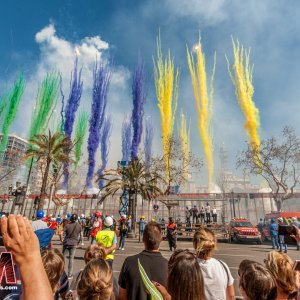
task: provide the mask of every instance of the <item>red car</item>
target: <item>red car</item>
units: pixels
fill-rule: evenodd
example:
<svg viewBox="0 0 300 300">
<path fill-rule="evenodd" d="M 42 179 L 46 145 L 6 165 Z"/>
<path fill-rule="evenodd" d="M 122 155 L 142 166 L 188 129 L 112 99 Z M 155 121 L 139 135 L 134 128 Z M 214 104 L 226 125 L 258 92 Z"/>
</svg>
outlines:
<svg viewBox="0 0 300 300">
<path fill-rule="evenodd" d="M 229 238 L 231 242 L 255 242 L 258 244 L 262 244 L 261 234 L 260 233 L 256 227 L 252 225 L 252 224 L 248 219 L 242 218 L 235 218 L 230 221 L 229 226 Z"/>
</svg>

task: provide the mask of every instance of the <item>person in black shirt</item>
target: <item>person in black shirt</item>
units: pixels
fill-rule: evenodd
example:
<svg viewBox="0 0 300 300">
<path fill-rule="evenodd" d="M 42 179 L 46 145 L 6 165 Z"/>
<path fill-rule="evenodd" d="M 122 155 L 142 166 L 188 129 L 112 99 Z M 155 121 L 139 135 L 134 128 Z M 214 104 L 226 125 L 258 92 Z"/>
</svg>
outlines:
<svg viewBox="0 0 300 300">
<path fill-rule="evenodd" d="M 165 286 L 166 286 L 167 282 L 168 262 L 159 251 L 159 246 L 162 240 L 161 228 L 159 224 L 155 222 L 149 222 L 146 226 L 143 235 L 143 241 L 145 248 L 145 250 L 138 254 L 130 257 L 127 257 L 124 262 L 119 277 L 119 284 L 120 288 L 119 292 L 120 300 L 136 300 L 134 299 L 145 300 L 150 299 L 150 295 L 148 295 L 145 288 L 140 275 L 138 265 L 138 259 L 139 259 L 149 278 Z"/>
</svg>

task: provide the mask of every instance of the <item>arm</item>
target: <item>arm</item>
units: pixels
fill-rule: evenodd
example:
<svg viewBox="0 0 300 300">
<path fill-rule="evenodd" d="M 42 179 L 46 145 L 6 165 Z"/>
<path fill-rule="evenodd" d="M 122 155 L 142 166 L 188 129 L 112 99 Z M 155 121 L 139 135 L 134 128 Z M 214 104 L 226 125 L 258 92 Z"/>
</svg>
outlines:
<svg viewBox="0 0 300 300">
<path fill-rule="evenodd" d="M 119 299 L 122 300 L 127 300 L 127 293 L 126 289 L 119 287 Z"/>
<path fill-rule="evenodd" d="M 114 244 L 110 247 L 105 247 L 106 255 L 107 255 L 111 253 L 115 250 L 116 250 L 116 244 Z"/>
<path fill-rule="evenodd" d="M 172 300 L 170 295 L 165 287 L 154 281 L 152 281 L 155 286 L 158 290 L 162 296 L 164 300 Z"/>
<path fill-rule="evenodd" d="M 39 244 L 38 240 L 31 227 L 28 219 L 18 216 L 11 215 L 7 218 L 5 217 L 1 218 L 1 228 L 3 239 L 6 249 L 12 253 L 15 262 L 19 266 L 23 290 L 23 299 L 30 300 L 39 299 L 42 294 L 44 300 L 53 300 L 52 290 L 45 271 L 43 265 L 40 253 Z"/>
<path fill-rule="evenodd" d="M 234 285 L 231 285 L 227 287 L 226 292 L 226 300 L 234 300 L 235 298 Z"/>
</svg>

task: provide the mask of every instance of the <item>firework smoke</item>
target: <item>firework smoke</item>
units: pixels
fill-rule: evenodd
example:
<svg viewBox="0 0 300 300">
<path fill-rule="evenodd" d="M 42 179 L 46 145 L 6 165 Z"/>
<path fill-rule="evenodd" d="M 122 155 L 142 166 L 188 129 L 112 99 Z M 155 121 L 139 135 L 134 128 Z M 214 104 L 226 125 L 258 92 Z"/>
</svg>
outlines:
<svg viewBox="0 0 300 300">
<path fill-rule="evenodd" d="M 9 129 L 13 122 L 16 116 L 19 106 L 20 101 L 25 89 L 25 81 L 22 74 L 21 74 L 18 79 L 14 82 L 14 85 L 12 89 L 8 95 L 8 104 L 7 102 L 8 107 L 5 115 L 4 118 L 2 126 L 2 138 L 0 146 L 0 151 L 3 152 L 6 150 L 7 143 L 8 141 L 8 133 Z"/>
<path fill-rule="evenodd" d="M 94 174 L 95 164 L 95 156 L 100 140 L 100 133 L 102 124 L 104 119 L 106 106 L 107 102 L 107 95 L 110 81 L 111 73 L 108 66 L 98 66 L 97 61 L 94 68 L 93 77 L 94 81 L 93 86 L 93 95 L 91 113 L 90 118 L 90 122 L 88 142 L 88 170 L 86 178 L 86 186 L 91 189 L 92 185 L 92 179 Z"/>
<path fill-rule="evenodd" d="M 194 49 L 196 53 L 197 62 L 195 66 L 192 52 L 190 54 L 187 48 L 187 52 L 188 64 L 191 76 L 194 93 L 195 100 L 198 113 L 198 126 L 200 135 L 202 142 L 203 151 L 206 159 L 207 164 L 208 176 L 208 185 L 210 189 L 212 186 L 214 168 L 213 151 L 213 144 L 211 130 L 212 107 L 213 101 L 213 81 L 215 70 L 215 56 L 214 59 L 214 65 L 211 78 L 210 87 L 210 92 L 208 95 L 207 80 L 205 65 L 205 56 L 202 50 L 202 46 L 200 42 Z"/>
<path fill-rule="evenodd" d="M 64 123 L 64 130 L 65 136 L 69 137 L 71 140 L 75 119 L 76 113 L 79 106 L 82 93 L 82 89 L 83 83 L 81 79 L 81 68 L 79 72 L 78 73 L 77 66 L 78 62 L 78 58 L 76 57 L 74 64 L 74 68 L 72 76 L 70 83 L 70 92 L 69 96 L 65 110 Z M 68 166 L 66 165 L 64 168 L 64 179 L 63 186 L 66 190 L 68 185 L 69 173 Z"/>
<path fill-rule="evenodd" d="M 254 149 L 259 149 L 260 145 L 259 129 L 260 125 L 259 115 L 259 111 L 254 102 L 252 98 L 254 93 L 254 88 L 252 82 L 252 73 L 253 69 L 250 65 L 250 50 L 246 51 L 242 46 L 240 47 L 238 40 L 236 45 L 233 39 L 232 41 L 233 45 L 234 63 L 232 69 L 234 74 L 231 73 L 229 60 L 226 58 L 228 66 L 228 71 L 233 83 L 235 87 L 235 91 L 238 103 L 244 115 L 245 119 L 245 125 L 244 125 L 247 135 L 250 146 Z"/>
<path fill-rule="evenodd" d="M 145 90 L 145 86 L 144 65 L 139 57 L 139 60 L 133 76 L 132 92 L 133 98 L 132 121 L 133 134 L 132 138 L 131 155 L 131 159 L 136 159 L 138 156 L 138 148 L 141 141 L 143 126 L 144 105 L 146 97 Z"/>
<path fill-rule="evenodd" d="M 49 120 L 52 114 L 57 102 L 58 92 L 59 94 L 60 75 L 54 71 L 53 73 L 49 73 L 43 81 L 39 89 L 36 101 L 36 104 L 33 113 L 29 136 L 30 140 L 34 135 L 38 134 L 42 134 L 46 129 Z"/>
<path fill-rule="evenodd" d="M 154 74 L 155 80 L 156 94 L 158 102 L 158 106 L 160 113 L 161 121 L 162 139 L 163 149 L 165 164 L 165 173 L 168 180 L 169 168 L 169 163 L 168 156 L 170 144 L 169 142 L 171 137 L 172 137 L 176 112 L 177 108 L 178 96 L 179 74 L 179 70 L 174 71 L 174 63 L 169 51 L 167 58 L 163 61 L 161 46 L 160 35 L 157 40 L 157 60 L 156 65 L 154 61 Z"/>
<path fill-rule="evenodd" d="M 86 112 L 80 112 L 78 117 L 77 118 L 75 129 L 75 145 L 74 149 L 75 155 L 75 160 L 74 164 L 76 170 L 77 168 L 81 158 L 83 144 L 87 131 L 88 126 L 89 114 Z"/>
<path fill-rule="evenodd" d="M 131 124 L 130 120 L 127 116 L 123 121 L 122 126 L 122 161 L 127 161 L 127 163 L 130 159 L 131 142 L 132 140 Z"/>
<path fill-rule="evenodd" d="M 178 128 L 179 137 L 181 145 L 182 151 L 182 155 L 183 155 L 182 159 L 183 173 L 183 177 L 186 183 L 188 179 L 189 166 L 190 154 L 190 123 L 188 127 L 186 117 L 183 112 L 182 114 L 181 112 L 180 118 L 180 122 Z"/>
<path fill-rule="evenodd" d="M 110 144 L 109 139 L 111 134 L 112 126 L 112 120 L 110 116 L 109 116 L 105 118 L 101 133 L 101 140 L 100 144 L 101 150 L 101 166 L 97 173 L 99 177 L 103 175 L 103 172 L 106 168 L 108 160 L 108 156 Z M 104 184 L 103 180 L 99 180 L 98 183 L 99 189 L 103 189 Z"/>
<path fill-rule="evenodd" d="M 152 156 L 152 147 L 154 132 L 153 124 L 152 123 L 150 117 L 147 117 L 145 123 L 145 132 L 144 145 L 145 159 L 145 163 L 147 169 L 148 167 L 149 169 Z"/>
</svg>

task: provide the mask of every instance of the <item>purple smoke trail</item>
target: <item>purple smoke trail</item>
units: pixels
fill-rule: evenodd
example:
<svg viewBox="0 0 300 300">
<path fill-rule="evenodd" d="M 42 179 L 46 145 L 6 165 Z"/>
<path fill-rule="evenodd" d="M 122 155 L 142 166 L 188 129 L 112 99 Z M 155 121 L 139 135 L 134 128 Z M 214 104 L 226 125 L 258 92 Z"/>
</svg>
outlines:
<svg viewBox="0 0 300 300">
<path fill-rule="evenodd" d="M 150 117 L 148 117 L 146 118 L 145 127 L 145 131 L 144 146 L 145 158 L 145 162 L 146 168 L 149 168 L 150 166 L 152 155 L 152 145 L 154 133 L 154 129 Z"/>
<path fill-rule="evenodd" d="M 131 125 L 130 119 L 127 117 L 126 116 L 122 124 L 122 161 L 128 161 L 130 160 L 131 142 L 132 140 Z"/>
<path fill-rule="evenodd" d="M 93 76 L 94 80 L 93 87 L 93 95 L 91 111 L 89 133 L 87 151 L 88 149 L 88 170 L 86 178 L 86 186 L 91 189 L 92 185 L 92 179 L 94 174 L 95 164 L 95 154 L 99 145 L 101 128 L 104 118 L 107 101 L 107 95 L 110 81 L 111 73 L 109 67 L 104 65 L 98 66 L 98 63 L 96 61 L 94 68 Z"/>
<path fill-rule="evenodd" d="M 81 74 L 82 68 L 78 71 L 77 67 L 78 63 L 78 57 L 76 57 L 74 64 L 74 69 L 71 77 L 70 86 L 70 92 L 69 96 L 65 110 L 64 122 L 63 126 L 65 135 L 71 139 L 76 113 L 79 106 L 82 93 L 82 89 L 83 83 L 81 79 Z M 69 172 L 68 167 L 69 166 L 65 165 L 64 170 L 64 175 L 63 188 L 67 190 L 69 178 Z"/>
<path fill-rule="evenodd" d="M 106 168 L 108 160 L 108 156 L 110 144 L 109 139 L 111 134 L 112 128 L 112 121 L 111 116 L 107 116 L 104 120 L 101 133 L 101 139 L 100 143 L 101 151 L 101 162 L 102 160 L 101 166 L 98 171 L 97 174 L 98 176 L 102 176 L 103 172 Z M 103 180 L 99 180 L 98 185 L 99 189 L 103 189 L 104 184 Z"/>
<path fill-rule="evenodd" d="M 143 123 L 144 105 L 146 97 L 145 89 L 145 85 L 144 66 L 140 58 L 139 58 L 137 66 L 134 73 L 132 86 L 133 104 L 132 115 L 131 119 L 132 121 L 133 133 L 131 151 L 131 159 L 136 159 L 138 156 L 138 149 L 141 139 L 143 127 Z"/>
</svg>

